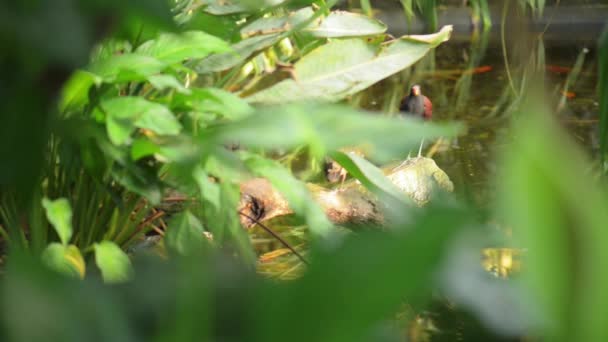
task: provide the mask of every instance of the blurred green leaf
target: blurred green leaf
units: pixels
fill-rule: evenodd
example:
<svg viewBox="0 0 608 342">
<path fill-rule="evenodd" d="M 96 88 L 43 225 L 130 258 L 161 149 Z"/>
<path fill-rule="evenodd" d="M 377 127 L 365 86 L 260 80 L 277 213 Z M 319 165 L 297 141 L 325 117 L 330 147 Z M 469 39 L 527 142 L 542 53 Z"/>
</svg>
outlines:
<svg viewBox="0 0 608 342">
<path fill-rule="evenodd" d="M 134 162 L 144 157 L 152 155 L 156 153 L 160 152 L 160 147 L 149 140 L 145 138 L 140 138 L 133 141 L 131 148 L 131 157 Z"/>
<path fill-rule="evenodd" d="M 133 271 L 129 258 L 121 248 L 113 242 L 109 241 L 102 241 L 102 242 L 94 244 L 95 254 L 95 261 L 101 272 L 103 280 L 108 283 L 117 283 L 126 281 L 130 278 Z"/>
<path fill-rule="evenodd" d="M 192 176 L 197 184 L 201 198 L 203 211 L 205 219 L 210 222 L 217 217 L 220 210 L 220 185 L 212 180 L 207 172 L 201 167 L 197 166 L 192 172 Z M 210 228 L 215 239 L 219 241 L 223 241 L 224 231 L 222 225 L 214 225 L 212 224 Z"/>
<path fill-rule="evenodd" d="M 257 11 L 271 6 L 277 6 L 286 1 L 284 0 L 215 0 L 207 0 L 204 2 L 208 5 L 204 7 L 204 11 L 216 15 L 222 15 Z"/>
<path fill-rule="evenodd" d="M 522 115 L 513 134 L 517 137 L 505 154 L 502 172 L 497 178 L 499 182 L 500 212 L 510 226 L 522 247 L 530 250 L 522 277 L 545 320 L 541 330 L 548 340 L 579 341 L 600 341 L 608 338 L 608 329 L 602 317 L 608 316 L 608 296 L 605 290 L 608 285 L 608 274 L 605 262 L 608 258 L 608 252 L 606 248 L 608 213 L 604 208 L 608 200 L 605 189 L 594 183 L 591 177 L 585 176 L 588 163 L 583 154 L 559 128 L 545 109 L 532 103 L 526 103 L 526 116 Z"/>
<path fill-rule="evenodd" d="M 372 113 L 362 112 L 346 106 L 319 104 L 294 104 L 282 106 L 261 107 L 256 113 L 239 121 L 214 128 L 203 134 L 204 138 L 221 143 L 236 141 L 245 146 L 271 149 L 288 148 L 304 145 L 310 146 L 313 154 L 320 158 L 327 152 L 341 148 L 357 146 L 371 159 L 383 162 L 388 161 L 392 158 L 403 158 L 410 150 L 418 147 L 421 139 L 445 136 L 454 136 L 462 131 L 462 126 L 457 124 L 442 125 L 422 122 L 411 118 L 390 118 Z"/>
<path fill-rule="evenodd" d="M 154 205 L 160 203 L 162 197 L 161 188 L 157 176 L 149 170 L 142 168 L 138 168 L 131 164 L 128 164 L 127 168 L 121 168 L 115 165 L 111 171 L 112 178 L 128 190 L 145 197 L 147 199 Z"/>
<path fill-rule="evenodd" d="M 234 248 L 241 258 L 245 265 L 254 265 L 256 261 L 256 255 L 251 243 L 249 234 L 243 227 L 239 218 L 238 209 L 239 202 L 241 198 L 239 185 L 224 180 L 220 185 L 220 200 L 219 213 L 214 223 L 217 225 L 217 229 L 222 229 L 225 231 L 224 236 L 224 245 Z"/>
<path fill-rule="evenodd" d="M 53 269 L 63 274 L 83 279 L 85 275 L 85 262 L 78 248 L 74 245 L 64 245 L 57 243 L 51 243 L 46 247 L 41 256 L 43 262 Z"/>
<path fill-rule="evenodd" d="M 408 231 L 398 230 L 387 232 L 364 232 L 349 235 L 340 247 L 314 250 L 313 263 L 302 278 L 290 283 L 270 285 L 255 293 L 255 310 L 264 310 L 265 315 L 256 316 L 255 328 L 257 341 L 277 341 L 290 334 L 290 339 L 298 341 L 361 341 L 383 320 L 392 316 L 403 302 L 420 305 L 430 298 L 433 277 L 450 240 L 470 223 L 470 217 L 468 212 L 459 208 L 437 207 L 432 210 L 424 211 L 417 218 L 415 227 Z M 319 291 L 329 295 L 319 296 Z M 329 324 L 319 324 L 319 322 L 332 322 Z"/>
<path fill-rule="evenodd" d="M 227 41 L 230 41 L 238 28 L 237 22 L 240 17 L 227 15 L 223 16 L 217 16 L 201 11 L 196 11 L 186 18 L 186 22 L 182 24 L 183 28 L 187 30 L 201 30 Z"/>
<path fill-rule="evenodd" d="M 100 60 L 91 65 L 87 70 L 97 76 L 97 82 L 116 83 L 131 81 L 144 81 L 147 77 L 158 73 L 165 69 L 166 65 L 157 59 L 152 57 L 134 53 L 120 54 L 114 55 L 106 59 Z"/>
<path fill-rule="evenodd" d="M 600 151 L 602 160 L 605 161 L 608 154 L 608 27 L 606 27 L 598 42 L 599 46 L 599 55 L 598 59 L 599 67 L 599 91 L 600 113 Z M 608 170 L 608 167 L 604 167 L 604 170 Z"/>
<path fill-rule="evenodd" d="M 72 223 L 72 210 L 70 204 L 66 198 L 61 198 L 54 200 L 50 200 L 47 198 L 42 198 L 42 204 L 45 210 L 47 218 L 53 226 L 59 237 L 62 244 L 67 245 L 71 238 L 73 232 Z"/>
<path fill-rule="evenodd" d="M 205 238 L 203 235 L 204 231 L 203 225 L 201 223 L 190 211 L 186 210 L 176 215 L 171 221 L 168 229 L 164 238 L 165 244 L 168 250 L 175 255 L 187 256 L 200 254 L 204 251 L 206 243 Z"/>
<path fill-rule="evenodd" d="M 376 35 L 386 32 L 386 25 L 377 20 L 361 14 L 339 11 L 335 11 L 330 13 L 327 17 L 321 19 L 319 24 L 315 25 L 311 25 L 304 29 L 303 32 L 311 33 L 314 37 L 325 38 L 348 37 Z"/>
<path fill-rule="evenodd" d="M 245 117 L 252 113 L 253 109 L 246 101 L 231 93 L 218 88 L 193 88 L 190 94 L 180 94 L 175 96 L 174 104 L 179 107 L 186 107 L 196 111 L 212 113 L 217 114 L 230 120 L 237 120 Z"/>
<path fill-rule="evenodd" d="M 243 62 L 253 54 L 258 51 L 262 50 L 273 45 L 278 42 L 282 37 L 278 33 L 265 35 L 252 37 L 252 38 L 245 39 L 231 46 L 233 51 L 225 53 L 214 54 L 197 62 L 193 63 L 192 68 L 197 72 L 201 74 L 223 71 L 236 66 Z"/>
<path fill-rule="evenodd" d="M 239 185 L 234 183 L 239 179 L 230 177 L 230 174 L 220 172 L 224 169 L 231 169 L 230 165 L 225 165 L 222 161 L 221 157 L 215 161 L 217 167 L 212 169 L 218 171 L 219 179 L 214 179 L 207 173 L 208 167 L 203 168 L 199 166 L 193 169 L 192 176 L 197 184 L 199 189 L 205 217 L 205 221 L 208 222 L 208 229 L 213 235 L 213 240 L 224 246 L 234 247 L 246 263 L 253 265 L 256 259 L 253 249 L 250 242 L 249 236 L 240 223 L 238 211 L 238 206 L 241 199 Z"/>
<path fill-rule="evenodd" d="M 113 144 L 120 145 L 125 144 L 136 127 L 146 129 L 160 135 L 177 135 L 181 130 L 181 125 L 168 108 L 161 104 L 148 101 L 140 97 L 123 96 L 109 99 L 102 102 L 101 107 L 106 116 L 106 126 L 109 137 Z"/>
<path fill-rule="evenodd" d="M 445 26 L 438 33 L 422 36 L 405 36 L 379 49 L 377 45 L 368 43 L 361 39 L 354 39 L 334 40 L 316 49 L 298 61 L 294 66 L 297 79 L 287 79 L 259 92 L 247 97 L 248 101 L 256 103 L 280 103 L 315 99 L 329 101 L 338 101 L 358 92 L 385 78 L 410 66 L 439 44 L 448 40 L 452 31 L 452 26 Z"/>
<path fill-rule="evenodd" d="M 347 153 L 336 151 L 330 154 L 331 158 L 337 162 L 348 171 L 349 174 L 361 182 L 365 187 L 378 194 L 385 194 L 390 195 L 393 199 L 398 201 L 402 205 L 409 205 L 413 204 L 406 194 L 398 189 L 384 174 L 383 172 L 364 158 L 352 153 Z"/>
<path fill-rule="evenodd" d="M 290 12 L 284 15 L 278 16 L 264 16 L 249 23 L 243 27 L 240 31 L 242 37 L 249 37 L 265 35 L 287 31 L 293 27 L 311 18 L 314 13 L 311 7 L 306 7 L 293 12 Z"/>
<path fill-rule="evenodd" d="M 158 90 L 170 89 L 174 89 L 180 93 L 184 93 L 187 94 L 191 91 L 185 87 L 182 83 L 179 82 L 175 76 L 162 74 L 160 75 L 152 75 L 148 77 L 148 81 Z"/>
<path fill-rule="evenodd" d="M 77 70 L 72 75 L 63 87 L 59 107 L 60 111 L 65 111 L 69 109 L 78 109 L 85 105 L 88 101 L 88 91 L 91 86 L 95 84 L 95 76 L 87 71 Z"/>
<path fill-rule="evenodd" d="M 247 167 L 255 174 L 269 180 L 276 189 L 284 195 L 293 211 L 298 215 L 304 217 L 311 231 L 318 236 L 322 237 L 327 236 L 331 231 L 333 226 L 317 203 L 313 199 L 305 184 L 295 178 L 291 172 L 276 162 L 253 154 L 244 155 L 244 161 Z"/>
<path fill-rule="evenodd" d="M 360 14 L 342 11 L 335 11 L 326 16 L 320 17 L 310 23 L 299 32 L 308 33 L 315 37 L 322 38 L 351 37 L 373 35 L 381 34 L 386 30 L 386 26 L 379 21 Z M 310 7 L 306 7 L 282 16 L 262 17 L 252 22 L 241 29 L 241 35 L 244 37 L 256 36 L 288 31 L 297 25 L 302 24 L 313 17 L 315 11 Z"/>
<path fill-rule="evenodd" d="M 164 33 L 157 38 L 141 45 L 136 51 L 139 54 L 150 56 L 166 64 L 173 64 L 181 62 L 187 59 L 199 59 L 205 57 L 211 53 L 219 53 L 231 51 L 229 45 L 221 39 L 201 31 L 189 31 L 178 34 Z"/>
</svg>

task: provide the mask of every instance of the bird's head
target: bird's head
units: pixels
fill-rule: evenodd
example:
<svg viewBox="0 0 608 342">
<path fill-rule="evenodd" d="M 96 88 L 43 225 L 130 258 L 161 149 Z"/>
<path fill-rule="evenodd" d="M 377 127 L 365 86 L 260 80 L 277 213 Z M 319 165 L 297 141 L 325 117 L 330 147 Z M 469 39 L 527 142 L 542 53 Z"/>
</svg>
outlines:
<svg viewBox="0 0 608 342">
<path fill-rule="evenodd" d="M 411 88 L 411 95 L 417 96 L 421 94 L 420 87 L 419 85 L 413 85 Z"/>
</svg>

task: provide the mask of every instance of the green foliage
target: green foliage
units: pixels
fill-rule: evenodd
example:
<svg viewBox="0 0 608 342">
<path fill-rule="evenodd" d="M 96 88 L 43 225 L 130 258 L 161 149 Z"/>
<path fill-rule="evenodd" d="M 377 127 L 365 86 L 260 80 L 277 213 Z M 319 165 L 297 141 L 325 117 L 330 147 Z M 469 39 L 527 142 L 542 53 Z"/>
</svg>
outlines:
<svg viewBox="0 0 608 342">
<path fill-rule="evenodd" d="M 408 201 L 405 195 L 394 186 L 391 182 L 387 180 L 382 171 L 364 158 L 352 153 L 335 152 L 331 154 L 332 159 L 336 160 L 340 165 L 347 169 L 352 176 L 361 182 L 367 188 L 373 191 L 382 192 L 386 193 L 407 204 Z"/>
<path fill-rule="evenodd" d="M 73 245 L 67 245 L 56 243 L 50 243 L 41 255 L 42 261 L 52 269 L 69 276 L 80 278 L 84 278 L 85 274 L 85 263 L 79 249 Z"/>
<path fill-rule="evenodd" d="M 343 106 L 319 104 L 300 104 L 262 107 L 251 116 L 210 131 L 208 136 L 213 142 L 226 143 L 235 140 L 248 147 L 269 149 L 278 148 L 293 148 L 307 144 L 313 155 L 319 157 L 345 146 L 360 146 L 372 160 L 383 162 L 396 158 L 404 157 L 409 149 L 416 148 L 423 137 L 455 136 L 462 131 L 462 126 L 455 124 L 436 124 L 428 125 L 420 121 L 408 118 L 392 118 L 373 115 Z M 259 135 L 260 130 L 264 132 L 263 139 Z"/>
<path fill-rule="evenodd" d="M 608 96 L 605 94 L 608 94 L 608 29 L 605 29 L 599 41 L 599 55 L 598 59 L 599 63 L 599 88 L 600 110 L 600 148 L 602 161 L 605 161 L 608 153 Z M 605 166 L 603 170 L 607 170 Z"/>
<path fill-rule="evenodd" d="M 72 223 L 72 212 L 68 199 L 62 198 L 52 201 L 44 197 L 42 204 L 45 210 L 48 219 L 55 229 L 63 245 L 67 245 L 71 238 L 73 232 Z"/>
<path fill-rule="evenodd" d="M 229 47 L 225 41 L 200 31 L 189 31 L 178 34 L 174 34 L 166 33 L 162 34 L 157 38 L 147 42 L 138 47 L 136 52 L 145 55 L 153 57 L 166 64 L 173 64 L 181 62 L 187 59 L 197 59 L 202 58 L 211 53 L 215 53 L 229 51 Z"/>
<path fill-rule="evenodd" d="M 118 245 L 110 241 L 102 241 L 99 243 L 94 243 L 95 261 L 101 272 L 102 277 L 105 282 L 114 283 L 127 281 L 130 277 L 132 272 L 131 263 L 128 256 L 125 253 Z"/>
<path fill-rule="evenodd" d="M 189 211 L 185 211 L 174 217 L 170 223 L 170 227 L 164 239 L 166 247 L 170 253 L 174 253 L 176 255 L 186 255 L 184 256 L 199 254 L 203 251 L 205 244 L 203 233 L 204 233 L 203 227 L 199 220 Z"/>
<path fill-rule="evenodd" d="M 129 96 L 112 98 L 101 102 L 99 108 L 99 112 L 93 114 L 100 117 L 105 115 L 105 119 L 108 136 L 111 142 L 116 145 L 122 145 L 129 141 L 130 136 L 136 128 L 146 129 L 159 135 L 176 135 L 181 131 L 182 127 L 173 114 L 166 106 L 148 101 L 140 97 L 130 97 Z"/>
<path fill-rule="evenodd" d="M 605 189 L 596 185 L 587 177 L 584 165 L 588 163 L 577 148 L 563 134 L 550 119 L 549 114 L 540 107 L 528 103 L 527 118 L 518 123 L 515 133 L 520 137 L 506 153 L 503 172 L 499 177 L 501 181 L 500 208 L 504 217 L 515 229 L 519 243 L 534 252 L 526 259 L 527 269 L 522 278 L 546 321 L 540 330 L 551 340 L 602 340 L 608 336 L 608 329 L 599 318 L 606 315 L 604 290 L 608 277 L 602 266 L 606 256 L 605 242 L 608 238 L 605 228 L 608 216 L 602 205 L 607 201 Z M 563 160 L 568 160 L 568 166 L 563 165 Z"/>
<path fill-rule="evenodd" d="M 385 46 L 379 47 L 375 44 L 356 39 L 335 40 L 316 49 L 311 53 L 297 62 L 293 67 L 298 79 L 287 79 L 267 89 L 261 91 L 247 98 L 252 103 L 277 103 L 315 99 L 319 99 L 327 101 L 337 101 L 354 94 L 391 75 L 408 67 L 424 56 L 431 49 L 448 39 L 452 30 L 452 26 L 447 26 L 434 35 L 404 37 Z M 346 55 L 343 51 L 350 51 Z"/>
<path fill-rule="evenodd" d="M 7 90 L 0 104 L 3 120 L 0 130 L 0 157 L 5 165 L 0 171 L 0 248 L 10 250 L 0 286 L 0 339 L 5 340 L 141 340 L 279 340 L 326 341 L 376 340 L 379 330 L 404 302 L 419 308 L 428 303 L 454 239 L 479 224 L 477 212 L 461 208 L 454 198 L 403 214 L 408 201 L 369 160 L 380 163 L 401 160 L 425 138 L 454 137 L 463 131 L 459 124 L 426 123 L 409 118 L 392 118 L 336 104 L 415 64 L 450 36 L 450 25 L 433 34 L 387 40 L 386 25 L 370 17 L 372 5 L 362 0 L 367 16 L 330 10 L 336 1 L 247 1 L 179 0 L 171 13 L 167 1 L 92 1 L 61 0 L 56 3 L 0 4 L 0 36 L 3 42 L 0 88 Z M 520 280 L 542 318 L 529 332 L 553 340 L 602 341 L 608 338 L 604 323 L 608 277 L 605 273 L 605 190 L 584 176 L 586 162 L 551 123 L 541 114 L 522 119 L 513 132 L 517 139 L 502 160 L 497 212 L 513 227 L 520 245 L 531 252 Z M 265 177 L 283 195 L 312 242 L 306 258 L 313 261 L 301 277 L 291 282 L 270 281 L 251 272 L 256 259 L 249 232 L 240 225 L 240 183 L 253 177 Z M 292 172 L 294 159 L 309 169 L 329 155 L 392 211 L 385 230 L 340 235 L 314 200 L 307 185 Z M 168 251 L 166 260 L 145 259 L 133 264 L 128 254 L 154 228 Z M 416 8 L 436 27 L 436 1 L 402 1 L 409 19 Z M 608 112 L 605 97 L 601 97 L 601 153 L 606 154 Z M 606 92 L 606 34 L 601 40 L 600 91 Z M 354 145 L 365 151 L 367 159 L 339 151 Z M 459 85 L 465 102 L 471 85 L 464 77 Z M 544 65 L 544 48 L 539 44 L 536 66 Z M 517 96 L 528 89 L 524 72 Z M 541 13 L 544 1 L 526 2 Z M 543 113 L 543 109 L 532 105 L 526 108 L 533 114 Z M 95 262 L 103 282 L 87 266 Z M 477 66 L 479 56 L 472 56 L 470 67 Z M 515 295 L 511 283 L 501 284 Z"/>
<path fill-rule="evenodd" d="M 294 212 L 306 218 L 308 226 L 312 233 L 320 237 L 327 237 L 331 231 L 332 226 L 322 210 L 313 199 L 305 185 L 293 177 L 290 172 L 273 161 L 261 158 L 259 156 L 249 155 L 244 158 L 245 165 L 257 175 L 267 179 L 285 196 Z"/>
<path fill-rule="evenodd" d="M 466 210 L 445 207 L 421 213 L 417 225 L 407 232 L 398 230 L 389 233 L 371 232 L 349 236 L 339 247 L 315 252 L 310 270 L 305 276 L 292 282 L 269 282 L 224 255 L 210 256 L 204 259 L 185 259 L 180 263 L 144 262 L 136 264 L 132 280 L 121 286 L 102 286 L 95 278 L 78 283 L 51 273 L 25 258 L 16 258 L 9 269 L 0 292 L 5 329 L 3 333 L 13 339 L 70 341 L 85 338 L 93 332 L 104 332 L 101 336 L 128 336 L 131 341 L 158 339 L 174 340 L 190 336 L 205 340 L 225 339 L 271 341 L 284 340 L 285 334 L 291 333 L 296 340 L 329 340 L 348 341 L 365 339 L 377 333 L 378 325 L 399 307 L 401 300 L 422 304 L 430 298 L 429 283 L 450 239 L 470 223 Z M 16 314 L 30 312 L 27 325 L 19 324 Z M 95 306 L 97 310 L 83 310 L 83 302 Z M 30 325 L 38 327 L 33 332 Z"/>
</svg>

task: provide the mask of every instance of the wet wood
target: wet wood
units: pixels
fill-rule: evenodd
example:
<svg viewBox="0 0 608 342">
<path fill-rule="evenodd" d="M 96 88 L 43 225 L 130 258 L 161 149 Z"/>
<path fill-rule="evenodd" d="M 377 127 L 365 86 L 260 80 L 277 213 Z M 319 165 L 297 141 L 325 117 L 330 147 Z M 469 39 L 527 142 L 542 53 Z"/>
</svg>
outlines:
<svg viewBox="0 0 608 342">
<path fill-rule="evenodd" d="M 359 182 L 353 180 L 333 189 L 313 184 L 307 184 L 313 198 L 320 206 L 331 221 L 336 224 L 382 224 L 384 220 L 383 210 L 375 195 L 366 190 Z M 409 196 L 415 205 L 422 206 L 431 200 L 433 193 L 438 190 L 443 191 L 453 191 L 453 184 L 445 173 L 429 158 L 419 157 L 406 160 L 397 167 L 388 167 L 383 170 L 388 179 L 399 189 Z M 255 225 L 256 221 L 263 222 L 281 216 L 293 214 L 288 202 L 272 185 L 268 180 L 261 178 L 255 178 L 241 184 L 241 201 L 239 209 L 241 213 L 241 223 L 248 228 Z"/>
</svg>

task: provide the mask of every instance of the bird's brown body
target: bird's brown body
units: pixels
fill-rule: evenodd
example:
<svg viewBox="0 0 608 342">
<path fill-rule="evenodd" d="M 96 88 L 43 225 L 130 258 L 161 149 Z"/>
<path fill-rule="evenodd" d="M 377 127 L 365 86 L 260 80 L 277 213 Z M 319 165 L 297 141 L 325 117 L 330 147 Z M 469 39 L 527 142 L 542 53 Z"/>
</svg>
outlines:
<svg viewBox="0 0 608 342">
<path fill-rule="evenodd" d="M 430 120 L 432 117 L 432 104 L 430 100 L 420 92 L 420 87 L 417 85 L 413 85 L 411 89 L 409 94 L 403 99 L 400 106 L 400 110 L 414 116 L 419 117 L 425 120 Z"/>
</svg>

